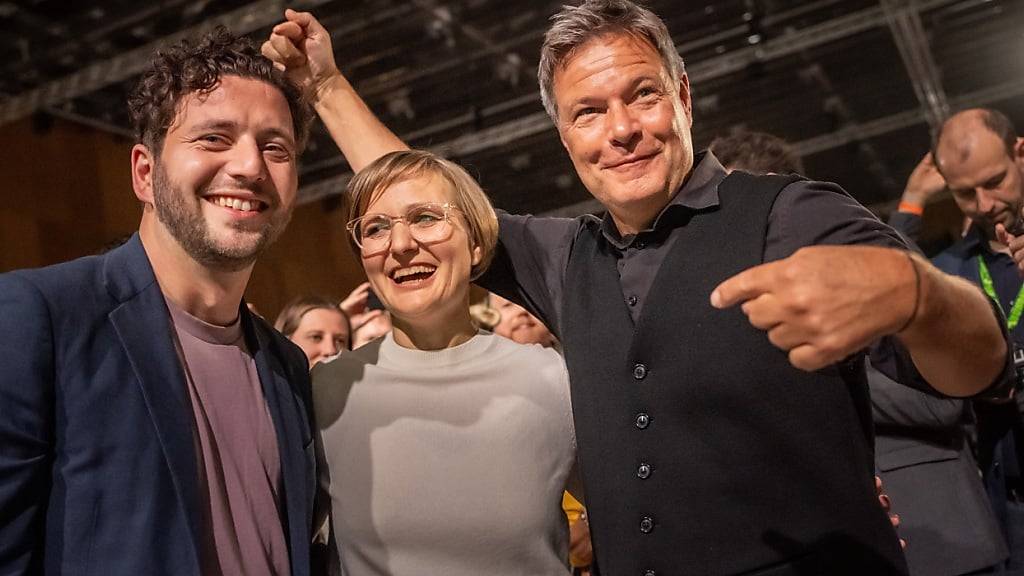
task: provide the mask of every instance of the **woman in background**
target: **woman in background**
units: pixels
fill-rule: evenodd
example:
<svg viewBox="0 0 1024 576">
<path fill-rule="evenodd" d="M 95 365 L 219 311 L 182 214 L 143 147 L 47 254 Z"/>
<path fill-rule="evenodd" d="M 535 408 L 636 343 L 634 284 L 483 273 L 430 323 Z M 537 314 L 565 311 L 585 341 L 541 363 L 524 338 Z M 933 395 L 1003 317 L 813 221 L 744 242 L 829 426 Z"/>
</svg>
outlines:
<svg viewBox="0 0 1024 576">
<path fill-rule="evenodd" d="M 342 351 L 350 349 L 351 339 L 351 330 L 349 319 L 336 303 L 318 296 L 301 296 L 294 299 L 281 310 L 273 326 L 300 347 L 305 353 L 311 367 L 319 361 L 336 355 Z"/>
</svg>

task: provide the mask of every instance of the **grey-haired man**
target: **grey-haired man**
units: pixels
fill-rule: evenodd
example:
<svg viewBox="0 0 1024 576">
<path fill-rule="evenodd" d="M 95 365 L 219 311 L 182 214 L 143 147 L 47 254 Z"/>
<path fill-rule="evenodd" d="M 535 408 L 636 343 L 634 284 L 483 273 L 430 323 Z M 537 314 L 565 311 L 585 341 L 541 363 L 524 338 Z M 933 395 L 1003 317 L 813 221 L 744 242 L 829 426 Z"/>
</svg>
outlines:
<svg viewBox="0 0 1024 576">
<path fill-rule="evenodd" d="M 525 305 L 551 328 L 563 344 L 573 384 L 573 406 L 596 560 L 603 574 L 665 574 L 904 574 L 906 569 L 896 536 L 874 498 L 869 407 L 861 351 L 879 338 L 892 353 L 889 370 L 904 383 L 953 395 L 999 392 L 1009 373 L 1006 339 L 994 310 L 978 290 L 908 253 L 899 237 L 836 186 L 792 177 L 728 175 L 711 153 L 692 154 L 690 87 L 682 63 L 660 18 L 627 0 L 591 0 L 556 14 L 542 49 L 539 76 L 543 101 L 584 185 L 609 211 L 605 218 L 550 219 L 501 215 L 501 252 L 481 285 Z M 288 13 L 263 50 L 309 88 L 321 117 L 355 170 L 403 143 L 379 123 L 334 65 L 328 34 L 309 14 Z"/>
</svg>

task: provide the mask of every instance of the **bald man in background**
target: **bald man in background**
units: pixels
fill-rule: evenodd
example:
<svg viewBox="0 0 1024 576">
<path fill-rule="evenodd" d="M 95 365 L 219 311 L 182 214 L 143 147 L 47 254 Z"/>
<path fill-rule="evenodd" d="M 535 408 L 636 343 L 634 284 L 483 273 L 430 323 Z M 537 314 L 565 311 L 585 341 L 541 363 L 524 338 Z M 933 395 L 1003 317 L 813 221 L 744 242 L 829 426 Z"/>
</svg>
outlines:
<svg viewBox="0 0 1024 576">
<path fill-rule="evenodd" d="M 962 239 L 935 258 L 934 263 L 945 272 L 961 276 L 977 284 L 1002 307 L 1012 339 L 1019 350 L 1024 343 L 1024 329 L 1018 324 L 1024 308 L 1021 263 L 1024 259 L 1024 240 L 1021 223 L 1024 200 L 1024 142 L 1009 119 L 999 111 L 990 109 L 970 109 L 955 114 L 944 123 L 936 139 L 931 158 L 960 209 L 973 222 Z M 1009 570 L 1024 570 L 1024 452 L 1024 425 L 1020 414 L 1024 403 L 1019 390 L 1012 402 L 997 403 L 980 401 L 974 403 L 978 421 L 978 461 L 983 473 L 986 488 L 1011 552 L 1005 566 Z"/>
</svg>

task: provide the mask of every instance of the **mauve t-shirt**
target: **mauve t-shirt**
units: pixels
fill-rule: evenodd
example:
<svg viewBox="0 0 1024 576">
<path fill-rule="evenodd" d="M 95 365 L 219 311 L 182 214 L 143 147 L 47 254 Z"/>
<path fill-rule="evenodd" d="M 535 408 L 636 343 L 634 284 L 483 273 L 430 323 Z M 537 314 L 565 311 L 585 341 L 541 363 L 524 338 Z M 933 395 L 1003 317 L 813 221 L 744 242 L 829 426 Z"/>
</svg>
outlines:
<svg viewBox="0 0 1024 576">
<path fill-rule="evenodd" d="M 236 574 L 286 576 L 290 574 L 289 554 L 282 525 L 280 507 L 280 460 L 275 430 L 262 390 L 255 363 L 245 344 L 240 319 L 227 327 L 212 325 L 190 315 L 168 300 L 194 417 L 194 439 L 196 447 L 202 525 L 200 534 L 202 573 L 206 576 L 232 575 Z"/>
</svg>

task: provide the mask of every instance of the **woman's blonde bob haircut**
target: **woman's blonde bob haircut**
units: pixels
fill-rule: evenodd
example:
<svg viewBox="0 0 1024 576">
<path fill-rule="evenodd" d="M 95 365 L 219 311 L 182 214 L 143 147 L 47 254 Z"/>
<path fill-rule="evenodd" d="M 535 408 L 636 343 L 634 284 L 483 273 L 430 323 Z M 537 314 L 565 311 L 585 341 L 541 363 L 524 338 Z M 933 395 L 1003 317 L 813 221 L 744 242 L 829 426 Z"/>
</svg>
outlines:
<svg viewBox="0 0 1024 576">
<path fill-rule="evenodd" d="M 476 279 L 486 271 L 493 258 L 498 236 L 497 218 L 490 201 L 477 182 L 461 167 L 428 151 L 416 150 L 390 152 L 368 165 L 351 179 L 347 187 L 348 223 L 363 215 L 370 203 L 386 190 L 395 184 L 426 175 L 436 176 L 446 182 L 454 193 L 454 204 L 464 217 L 472 246 L 481 248 L 481 261 L 471 268 L 470 280 Z M 357 258 L 361 258 L 361 252 L 353 237 L 349 234 L 348 241 Z"/>
</svg>

